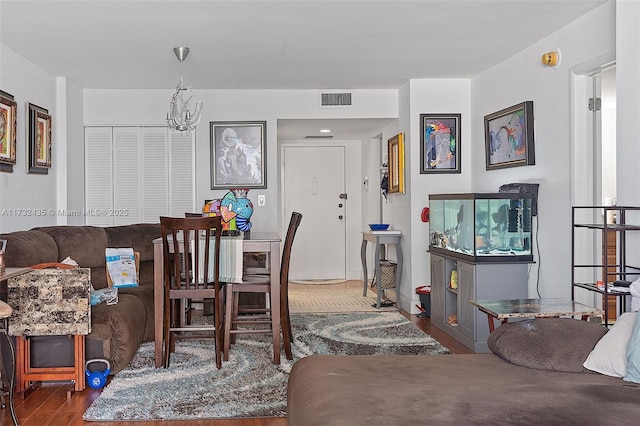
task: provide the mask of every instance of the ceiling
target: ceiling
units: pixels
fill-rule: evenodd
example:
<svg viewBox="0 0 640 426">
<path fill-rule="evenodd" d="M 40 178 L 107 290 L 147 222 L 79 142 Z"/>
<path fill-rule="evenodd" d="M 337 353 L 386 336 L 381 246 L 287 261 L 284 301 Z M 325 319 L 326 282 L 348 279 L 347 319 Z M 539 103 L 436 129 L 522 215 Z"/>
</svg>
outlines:
<svg viewBox="0 0 640 426">
<path fill-rule="evenodd" d="M 172 47 L 187 46 L 191 51 L 184 64 L 184 82 L 196 89 L 315 89 L 338 90 L 399 88 L 410 79 L 433 78 L 471 78 L 517 53 L 596 7 L 605 1 L 573 0 L 470 0 L 356 1 L 338 0 L 172 1 L 133 1 L 103 0 L 67 1 L 49 0 L 41 1 L 1 0 L 0 5 L 0 43 L 54 75 L 66 77 L 85 89 L 174 89 L 179 77 L 179 64 Z"/>
</svg>

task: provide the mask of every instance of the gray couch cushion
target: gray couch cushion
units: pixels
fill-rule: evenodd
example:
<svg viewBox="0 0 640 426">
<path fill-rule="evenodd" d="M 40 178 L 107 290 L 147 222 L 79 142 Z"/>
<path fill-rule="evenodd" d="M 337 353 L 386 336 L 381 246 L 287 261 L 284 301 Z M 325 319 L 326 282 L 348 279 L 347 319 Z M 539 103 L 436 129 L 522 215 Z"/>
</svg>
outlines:
<svg viewBox="0 0 640 426">
<path fill-rule="evenodd" d="M 606 332 L 606 328 L 599 324 L 567 318 L 541 318 L 504 324 L 491 333 L 487 341 L 489 348 L 503 359 L 517 365 L 535 369 L 568 372 L 579 372 L 588 371 L 582 366 L 589 354 L 596 344 Z"/>
<path fill-rule="evenodd" d="M 58 257 L 57 261 L 63 261 L 66 257 L 70 257 L 74 260 L 82 267 L 92 268 L 95 267 L 105 267 L 105 250 L 107 246 L 107 237 L 104 228 L 89 226 L 53 226 L 49 227 L 33 228 L 36 230 L 49 234 L 55 241 L 58 247 Z"/>
<path fill-rule="evenodd" d="M 35 231 L 18 231 L 12 233 L 4 234 L 0 234 L 0 239 L 7 240 L 5 259 L 5 263 L 7 267 L 26 267 L 42 263 L 58 262 L 58 248 L 54 239 L 46 233 Z"/>
<path fill-rule="evenodd" d="M 295 363 L 289 376 L 287 396 L 287 422 L 288 426 L 461 425 L 521 426 L 560 425 L 637 425 L 640 402 L 640 386 L 619 379 L 597 374 L 577 374 L 526 368 L 509 363 L 492 354 L 465 354 L 461 355 L 358 355 L 352 356 L 314 355 L 300 359 Z"/>
</svg>

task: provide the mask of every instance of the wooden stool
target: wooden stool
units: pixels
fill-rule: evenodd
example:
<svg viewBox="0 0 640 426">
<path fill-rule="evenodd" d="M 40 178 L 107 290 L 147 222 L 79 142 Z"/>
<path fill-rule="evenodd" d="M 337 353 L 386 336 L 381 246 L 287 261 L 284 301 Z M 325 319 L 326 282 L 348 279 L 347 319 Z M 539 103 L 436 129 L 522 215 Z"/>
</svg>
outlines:
<svg viewBox="0 0 640 426">
<path fill-rule="evenodd" d="M 85 376 L 84 372 L 85 356 L 85 335 L 75 335 L 71 336 L 74 340 L 74 365 L 69 367 L 32 367 L 30 362 L 31 354 L 30 340 L 28 336 L 17 336 L 16 347 L 16 367 L 18 380 L 16 386 L 16 390 L 24 396 L 24 392 L 31 387 L 31 382 L 48 381 L 59 381 L 70 380 L 74 381 L 74 391 L 81 391 L 85 389 Z M 71 390 L 67 390 L 67 398 L 71 398 Z"/>
</svg>

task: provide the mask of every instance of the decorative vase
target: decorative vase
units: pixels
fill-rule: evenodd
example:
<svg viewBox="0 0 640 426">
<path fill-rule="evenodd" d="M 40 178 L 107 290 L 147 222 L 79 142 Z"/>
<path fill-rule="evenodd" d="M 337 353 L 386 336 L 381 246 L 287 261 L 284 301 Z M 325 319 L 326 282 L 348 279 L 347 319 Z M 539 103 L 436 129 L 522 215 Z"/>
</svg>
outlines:
<svg viewBox="0 0 640 426">
<path fill-rule="evenodd" d="M 227 206 L 229 210 L 235 214 L 235 224 L 238 230 L 245 232 L 250 231 L 252 225 L 249 218 L 252 216 L 254 209 L 252 202 L 247 197 L 249 190 L 248 188 L 232 188 L 228 194 L 223 198 L 223 202 L 222 204 Z"/>
</svg>

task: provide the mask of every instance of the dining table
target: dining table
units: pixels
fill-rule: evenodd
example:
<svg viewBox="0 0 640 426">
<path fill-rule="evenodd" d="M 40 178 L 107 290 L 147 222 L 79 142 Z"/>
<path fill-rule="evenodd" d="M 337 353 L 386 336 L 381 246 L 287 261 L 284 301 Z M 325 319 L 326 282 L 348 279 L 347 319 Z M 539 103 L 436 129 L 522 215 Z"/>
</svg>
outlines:
<svg viewBox="0 0 640 426">
<path fill-rule="evenodd" d="M 242 248 L 243 253 L 265 253 L 271 282 L 270 305 L 272 320 L 273 346 L 273 364 L 280 364 L 280 264 L 281 238 L 277 232 L 259 232 L 252 231 L 243 233 Z M 154 345 L 155 367 L 160 368 L 163 362 L 163 340 L 164 278 L 164 267 L 162 238 L 153 239 L 154 249 Z"/>
</svg>

